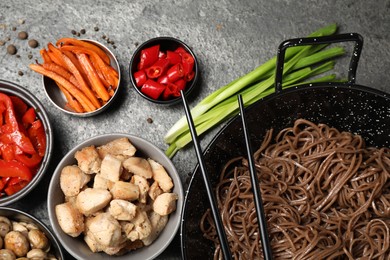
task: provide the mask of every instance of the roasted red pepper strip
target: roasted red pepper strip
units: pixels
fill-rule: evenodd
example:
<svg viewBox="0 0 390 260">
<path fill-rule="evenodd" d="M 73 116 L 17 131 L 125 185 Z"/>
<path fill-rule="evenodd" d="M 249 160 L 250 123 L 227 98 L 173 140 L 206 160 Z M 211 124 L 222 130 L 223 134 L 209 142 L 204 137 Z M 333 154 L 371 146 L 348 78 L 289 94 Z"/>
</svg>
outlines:
<svg viewBox="0 0 390 260">
<path fill-rule="evenodd" d="M 168 68 L 169 64 L 170 64 L 168 60 L 166 59 L 160 59 L 153 64 L 153 65 L 146 69 L 146 73 L 148 78 L 157 78 L 165 73 Z"/>
<path fill-rule="evenodd" d="M 39 165 L 42 159 L 42 157 L 36 153 L 30 156 L 29 156 L 25 154 L 17 154 L 15 155 L 15 159 L 30 168 L 33 168 Z"/>
<path fill-rule="evenodd" d="M 15 157 L 15 149 L 14 144 L 9 144 L 1 143 L 0 141 L 0 148 L 1 156 L 0 158 L 4 159 L 6 161 L 12 161 Z"/>
<path fill-rule="evenodd" d="M 136 72 L 133 75 L 136 82 L 136 86 L 139 87 L 140 87 L 145 83 L 147 79 L 146 74 L 144 70 L 140 70 Z"/>
<path fill-rule="evenodd" d="M 153 80 L 150 79 L 149 78 L 141 88 L 141 92 L 150 97 L 154 99 L 158 99 L 160 95 L 161 95 L 165 88 L 165 86 Z"/>
<path fill-rule="evenodd" d="M 21 99 L 19 97 L 15 96 L 10 96 L 10 98 L 12 102 L 14 107 L 15 113 L 21 117 L 27 110 L 28 108 L 27 104 Z"/>
<path fill-rule="evenodd" d="M 167 72 L 168 81 L 172 83 L 176 81 L 184 76 L 184 72 L 182 63 L 178 63 L 170 68 L 169 69 Z"/>
<path fill-rule="evenodd" d="M 168 50 L 167 53 L 167 58 L 172 66 L 173 65 L 174 65 L 181 62 L 182 60 L 181 55 L 179 53 L 171 51 Z"/>
<path fill-rule="evenodd" d="M 24 114 L 22 118 L 23 125 L 26 129 L 35 121 L 36 117 L 35 109 L 32 107 L 30 107 Z"/>
<path fill-rule="evenodd" d="M 17 177 L 21 179 L 22 180 L 31 181 L 32 179 L 32 175 L 31 171 L 28 167 L 17 161 L 13 161 L 7 162 L 1 159 L 0 160 L 0 177 L 6 178 L 9 177 Z"/>
<path fill-rule="evenodd" d="M 32 143 L 37 151 L 39 156 L 44 157 L 46 148 L 46 136 L 44 128 L 42 123 L 38 118 L 37 120 L 33 122 L 31 126 L 28 130 L 28 134 Z"/>
<path fill-rule="evenodd" d="M 158 59 L 160 47 L 160 45 L 155 45 L 141 50 L 141 55 L 140 57 L 139 68 L 137 69 L 141 70 L 146 68 L 150 66 L 155 63 Z"/>
<path fill-rule="evenodd" d="M 4 190 L 7 195 L 12 195 L 18 192 L 24 188 L 29 182 L 30 181 L 23 180 L 19 178 L 11 178 L 6 185 L 6 187 Z"/>
</svg>

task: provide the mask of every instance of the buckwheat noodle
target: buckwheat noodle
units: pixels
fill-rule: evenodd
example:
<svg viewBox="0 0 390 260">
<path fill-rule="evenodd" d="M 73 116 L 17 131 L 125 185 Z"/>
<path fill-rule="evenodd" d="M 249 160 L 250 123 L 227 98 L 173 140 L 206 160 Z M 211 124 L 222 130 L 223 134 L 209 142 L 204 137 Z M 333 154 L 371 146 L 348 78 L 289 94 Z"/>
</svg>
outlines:
<svg viewBox="0 0 390 260">
<path fill-rule="evenodd" d="M 261 190 L 273 255 L 277 259 L 390 259 L 390 149 L 367 147 L 361 136 L 346 132 L 341 132 L 324 124 L 316 124 L 300 118 L 291 128 L 282 129 L 272 142 L 273 130 L 268 131 L 261 146 L 254 155 Z M 262 259 L 262 252 L 251 186 L 249 169 L 245 157 L 231 159 L 223 168 L 216 190 L 218 204 L 234 259 Z M 200 227 L 206 238 L 214 241 L 216 248 L 213 259 L 223 259 L 210 211 L 208 210 L 201 220 Z"/>
</svg>

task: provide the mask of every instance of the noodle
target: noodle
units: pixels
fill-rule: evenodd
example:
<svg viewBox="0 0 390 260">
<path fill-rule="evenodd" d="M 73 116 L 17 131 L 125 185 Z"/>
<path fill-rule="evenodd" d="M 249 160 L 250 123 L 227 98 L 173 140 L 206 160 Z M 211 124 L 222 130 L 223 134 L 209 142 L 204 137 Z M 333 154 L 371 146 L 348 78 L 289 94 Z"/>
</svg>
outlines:
<svg viewBox="0 0 390 260">
<path fill-rule="evenodd" d="M 324 124 L 317 125 L 304 119 L 298 119 L 292 127 L 284 129 L 276 135 L 275 142 L 272 142 L 273 130 L 268 131 L 261 146 L 254 154 L 255 164 L 260 186 L 270 239 L 273 257 L 279 259 L 390 259 L 390 149 L 366 147 L 362 137 L 348 132 L 341 132 Z M 216 187 L 216 196 L 222 219 L 234 259 L 263 259 L 247 160 L 241 157 L 230 160 L 223 169 Z M 206 238 L 212 240 L 216 247 L 214 259 L 223 259 L 212 216 L 209 208 L 201 220 L 200 227 Z"/>
</svg>

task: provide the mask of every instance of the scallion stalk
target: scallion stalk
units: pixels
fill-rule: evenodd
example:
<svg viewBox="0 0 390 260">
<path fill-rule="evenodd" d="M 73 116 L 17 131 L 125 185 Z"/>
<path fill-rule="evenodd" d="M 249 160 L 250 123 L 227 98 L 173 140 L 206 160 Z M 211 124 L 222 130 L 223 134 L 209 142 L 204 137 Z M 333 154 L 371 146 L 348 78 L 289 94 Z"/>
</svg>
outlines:
<svg viewBox="0 0 390 260">
<path fill-rule="evenodd" d="M 238 113 L 238 105 L 236 99 L 236 94 L 241 93 L 245 106 L 252 104 L 258 100 L 274 92 L 276 56 L 262 65 L 245 75 L 220 88 L 205 98 L 191 110 L 191 112 L 198 135 L 202 134 L 211 128 L 232 116 Z M 334 65 L 334 61 L 328 61 L 345 53 L 343 47 L 338 47 L 322 50 L 326 45 L 318 45 L 316 46 L 300 46 L 287 49 L 286 53 L 284 69 L 283 84 L 286 88 L 298 83 L 307 78 L 324 73 L 332 69 Z M 191 137 L 185 117 L 181 117 L 168 132 L 164 138 L 165 142 L 171 145 L 166 149 L 166 153 L 170 158 L 179 150 L 192 141 Z M 308 37 L 313 37 L 331 35 L 335 33 L 337 29 L 336 25 L 332 24 L 313 33 Z M 335 80 L 334 75 L 316 79 L 310 82 L 323 82 L 320 80 Z M 319 66 L 311 68 L 314 64 Z"/>
</svg>

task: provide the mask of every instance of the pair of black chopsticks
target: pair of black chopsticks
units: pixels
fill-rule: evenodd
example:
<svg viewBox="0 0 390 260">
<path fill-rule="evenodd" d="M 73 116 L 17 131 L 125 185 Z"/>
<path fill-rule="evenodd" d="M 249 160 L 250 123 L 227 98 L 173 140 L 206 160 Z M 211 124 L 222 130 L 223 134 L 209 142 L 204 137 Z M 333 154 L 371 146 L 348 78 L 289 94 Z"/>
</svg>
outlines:
<svg viewBox="0 0 390 260">
<path fill-rule="evenodd" d="M 219 212 L 216 200 L 207 171 L 205 167 L 203 156 L 200 146 L 197 134 L 189 108 L 185 97 L 183 91 L 181 91 L 181 95 L 185 112 L 195 149 L 199 165 L 206 188 L 206 190 L 210 203 L 213 217 L 216 227 L 224 259 L 232 259 L 232 257 L 226 235 Z M 247 126 L 245 117 L 243 101 L 241 95 L 238 95 L 238 99 L 243 127 L 249 163 L 252 187 L 252 192 L 253 190 L 257 217 L 261 238 L 264 259 L 268 260 L 272 259 L 272 255 L 265 217 L 264 209 L 262 203 L 261 195 L 258 181 L 256 173 L 251 145 L 249 139 Z"/>
</svg>

